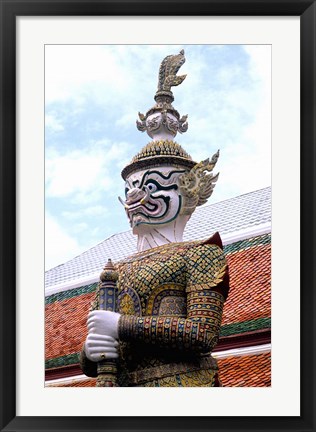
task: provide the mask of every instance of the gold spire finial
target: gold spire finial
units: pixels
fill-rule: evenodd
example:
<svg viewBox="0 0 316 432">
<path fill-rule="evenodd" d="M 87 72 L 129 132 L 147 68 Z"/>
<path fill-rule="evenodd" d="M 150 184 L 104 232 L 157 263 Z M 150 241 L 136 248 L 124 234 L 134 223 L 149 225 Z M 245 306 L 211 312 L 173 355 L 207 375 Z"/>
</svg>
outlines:
<svg viewBox="0 0 316 432">
<path fill-rule="evenodd" d="M 146 131 L 149 136 L 155 140 L 159 140 L 164 139 L 171 140 L 176 136 L 177 132 L 182 133 L 186 132 L 188 128 L 187 115 L 181 117 L 177 110 L 172 105 L 174 98 L 171 87 L 180 85 L 186 77 L 186 75 L 177 75 L 178 71 L 185 61 L 184 50 L 182 49 L 179 54 L 166 56 L 162 61 L 159 68 L 158 84 L 158 88 L 154 97 L 156 104 L 145 113 L 147 114 L 138 113 L 139 118 L 136 122 L 137 128 L 142 132 Z"/>
<path fill-rule="evenodd" d="M 161 96 L 170 96 L 172 100 L 174 100 L 172 92 L 170 87 L 180 85 L 186 77 L 187 75 L 177 76 L 178 71 L 185 61 L 184 51 L 183 49 L 176 55 L 169 55 L 164 58 L 160 65 L 159 71 L 158 88 L 155 96 L 155 100 Z"/>
</svg>

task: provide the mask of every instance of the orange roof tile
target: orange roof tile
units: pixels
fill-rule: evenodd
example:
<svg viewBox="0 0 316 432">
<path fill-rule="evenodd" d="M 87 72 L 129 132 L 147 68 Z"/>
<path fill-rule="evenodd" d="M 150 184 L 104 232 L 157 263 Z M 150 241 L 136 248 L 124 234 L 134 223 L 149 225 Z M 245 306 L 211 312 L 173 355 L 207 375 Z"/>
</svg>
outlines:
<svg viewBox="0 0 316 432">
<path fill-rule="evenodd" d="M 220 379 L 224 387 L 271 387 L 271 353 L 263 353 L 263 354 L 228 357 L 223 359 L 218 359 L 218 363 L 220 372 Z M 96 379 L 87 378 L 87 380 L 73 381 L 66 384 L 56 384 L 51 386 L 58 387 L 95 387 Z"/>
<path fill-rule="evenodd" d="M 224 308 L 222 325 L 246 321 L 254 319 L 270 317 L 271 313 L 271 245 L 263 245 L 227 255 L 230 277 L 230 290 Z"/>
<path fill-rule="evenodd" d="M 232 253 L 227 256 L 230 272 L 230 292 L 224 308 L 223 325 L 241 322 L 271 316 L 270 303 L 271 296 L 270 289 L 270 245 L 262 245 L 238 252 Z M 90 305 L 94 297 L 93 293 L 79 295 L 65 300 L 52 302 L 46 305 L 45 326 L 46 360 L 79 352 L 86 337 L 86 320 Z"/>
<path fill-rule="evenodd" d="M 229 357 L 217 360 L 220 373 L 220 379 L 224 387 L 267 387 L 271 386 L 271 353 L 261 353 L 263 354 Z"/>
<path fill-rule="evenodd" d="M 87 316 L 90 308 L 90 304 L 94 297 L 94 293 L 89 293 L 58 302 L 59 301 L 46 305 L 45 312 L 45 335 L 46 359 L 62 356 L 81 351 L 83 343 L 87 335 L 86 324 Z"/>
<path fill-rule="evenodd" d="M 51 387 L 95 387 L 96 383 L 96 378 L 88 378 L 87 380 L 73 381 L 66 384 L 53 384 L 49 386 Z"/>
</svg>

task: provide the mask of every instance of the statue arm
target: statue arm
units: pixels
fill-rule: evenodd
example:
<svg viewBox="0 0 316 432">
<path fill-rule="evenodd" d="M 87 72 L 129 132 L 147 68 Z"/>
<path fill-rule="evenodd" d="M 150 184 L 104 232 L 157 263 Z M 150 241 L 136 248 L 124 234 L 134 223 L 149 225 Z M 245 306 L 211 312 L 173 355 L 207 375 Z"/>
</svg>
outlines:
<svg viewBox="0 0 316 432">
<path fill-rule="evenodd" d="M 172 316 L 168 317 L 162 316 L 152 316 L 138 317 L 125 315 L 120 317 L 119 324 L 119 339 L 124 340 L 140 340 L 169 347 L 206 353 L 211 351 L 216 344 L 218 340 L 221 323 L 223 307 L 228 287 L 228 272 L 225 258 L 221 249 L 213 245 L 201 245 L 187 252 L 187 318 Z"/>
</svg>

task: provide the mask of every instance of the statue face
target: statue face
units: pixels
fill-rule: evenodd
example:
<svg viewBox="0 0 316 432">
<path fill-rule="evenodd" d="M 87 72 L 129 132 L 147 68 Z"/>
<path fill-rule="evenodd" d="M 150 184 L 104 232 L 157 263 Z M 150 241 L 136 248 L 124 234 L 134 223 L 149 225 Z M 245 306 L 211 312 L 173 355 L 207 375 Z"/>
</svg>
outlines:
<svg viewBox="0 0 316 432">
<path fill-rule="evenodd" d="M 182 203 L 178 183 L 178 177 L 186 170 L 172 167 L 154 167 L 146 170 L 142 170 L 130 175 L 127 179 L 125 185 L 125 201 L 120 200 L 124 206 L 132 228 L 145 224 L 148 225 L 160 225 L 169 223 L 179 215 Z"/>
</svg>

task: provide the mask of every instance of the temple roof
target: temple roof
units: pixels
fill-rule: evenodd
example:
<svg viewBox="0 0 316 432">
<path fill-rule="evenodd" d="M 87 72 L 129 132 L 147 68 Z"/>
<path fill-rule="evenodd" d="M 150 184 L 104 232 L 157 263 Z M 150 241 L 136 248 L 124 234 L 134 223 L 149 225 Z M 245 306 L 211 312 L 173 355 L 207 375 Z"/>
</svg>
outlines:
<svg viewBox="0 0 316 432">
<path fill-rule="evenodd" d="M 196 209 L 187 225 L 184 235 L 184 241 L 203 239 L 218 231 L 222 237 L 224 245 L 233 243 L 233 235 L 242 238 L 242 234 L 271 223 L 271 188 L 267 187 L 262 189 L 219 202 L 205 206 Z M 97 278 L 108 258 L 111 258 L 114 262 L 134 253 L 136 249 L 136 238 L 130 230 L 110 237 L 71 260 L 49 270 L 45 273 L 45 282 L 46 288 L 70 284 L 74 281 Z M 245 234 L 243 238 L 250 238 L 251 234 Z"/>
<path fill-rule="evenodd" d="M 224 309 L 221 331 L 221 338 L 230 338 L 234 335 L 260 331 L 270 328 L 271 322 L 271 242 L 270 233 L 252 238 L 233 243 L 228 247 L 226 252 L 230 276 L 230 291 Z M 62 366 L 69 364 L 76 363 L 87 332 L 86 321 L 90 305 L 94 298 L 97 282 L 89 285 L 57 293 L 47 297 L 45 310 L 46 324 L 45 332 L 47 368 Z"/>
<path fill-rule="evenodd" d="M 222 359 L 218 359 L 219 370 L 221 383 L 225 387 L 271 387 L 271 352 L 252 355 L 232 356 Z M 85 377 L 82 379 L 70 379 L 68 383 L 54 384 L 52 386 L 58 387 L 59 385 L 63 387 L 95 387 L 97 379 Z"/>
</svg>

